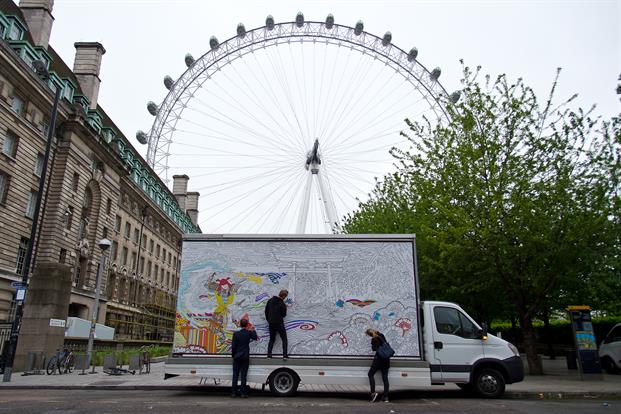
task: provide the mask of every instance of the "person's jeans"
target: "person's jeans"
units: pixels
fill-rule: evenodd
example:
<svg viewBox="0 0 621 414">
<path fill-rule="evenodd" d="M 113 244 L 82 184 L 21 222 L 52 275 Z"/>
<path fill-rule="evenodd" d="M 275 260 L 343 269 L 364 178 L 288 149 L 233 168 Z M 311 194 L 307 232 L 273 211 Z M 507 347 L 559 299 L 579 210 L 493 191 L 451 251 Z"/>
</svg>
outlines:
<svg viewBox="0 0 621 414">
<path fill-rule="evenodd" d="M 274 343 L 276 338 L 276 334 L 278 333 L 282 341 L 283 357 L 288 357 L 288 352 L 287 345 L 288 347 L 286 328 L 285 330 L 284 322 L 280 324 L 269 324 L 269 330 L 270 340 L 269 338 L 267 353 L 268 357 L 271 357 Z"/>
<path fill-rule="evenodd" d="M 233 367 L 232 390 L 232 394 L 236 395 L 240 393 L 244 396 L 247 392 L 246 384 L 247 380 L 247 371 L 248 373 L 250 358 L 242 358 L 238 359 L 233 359 Z M 239 389 L 237 386 L 239 377 L 241 377 L 241 383 Z"/>
<path fill-rule="evenodd" d="M 371 394 L 375 392 L 375 381 L 374 376 L 377 371 L 381 370 L 382 379 L 384 388 L 384 397 L 388 395 L 389 389 L 388 373 L 390 366 L 390 359 L 382 359 L 376 356 L 373 361 L 368 373 Z"/>
</svg>

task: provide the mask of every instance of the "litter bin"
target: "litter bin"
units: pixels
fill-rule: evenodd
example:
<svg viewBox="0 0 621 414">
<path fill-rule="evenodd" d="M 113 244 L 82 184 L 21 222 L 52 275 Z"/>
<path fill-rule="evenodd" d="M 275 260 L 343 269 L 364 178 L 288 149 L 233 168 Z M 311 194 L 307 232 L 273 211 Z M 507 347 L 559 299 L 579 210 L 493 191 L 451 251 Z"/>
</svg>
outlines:
<svg viewBox="0 0 621 414">
<path fill-rule="evenodd" d="M 566 355 L 567 367 L 570 370 L 576 370 L 578 369 L 577 362 L 577 358 L 576 351 L 572 349 L 566 351 Z"/>
</svg>

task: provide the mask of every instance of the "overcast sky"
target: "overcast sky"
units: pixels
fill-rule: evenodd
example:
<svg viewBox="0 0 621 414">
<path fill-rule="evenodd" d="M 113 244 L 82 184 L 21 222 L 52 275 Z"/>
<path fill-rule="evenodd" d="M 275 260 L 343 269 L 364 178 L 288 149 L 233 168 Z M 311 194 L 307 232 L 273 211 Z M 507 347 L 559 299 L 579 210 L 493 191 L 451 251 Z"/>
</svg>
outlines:
<svg viewBox="0 0 621 414">
<path fill-rule="evenodd" d="M 542 0 L 498 1 L 361 1 L 212 1 L 70 0 L 55 0 L 53 13 L 55 20 L 50 42 L 71 68 L 74 56 L 73 43 L 77 41 L 99 41 L 107 51 L 103 58 L 99 102 L 126 136 L 145 154 L 147 148 L 136 142 L 134 135 L 137 129 L 148 131 L 154 119 L 146 110 L 146 103 L 150 100 L 160 103 L 167 93 L 162 82 L 164 76 L 179 77 L 185 69 L 184 56 L 189 51 L 196 59 L 209 50 L 208 39 L 214 34 L 221 42 L 234 35 L 238 23 L 243 22 L 248 30 L 264 25 L 266 16 L 271 13 L 277 22 L 292 21 L 300 10 L 307 20 L 324 21 L 327 14 L 333 13 L 336 23 L 352 26 L 360 19 L 364 22 L 366 31 L 381 36 L 388 30 L 392 32 L 394 44 L 407 51 L 415 45 L 419 51 L 418 60 L 429 69 L 437 66 L 442 69 L 441 82 L 449 92 L 458 89 L 461 72 L 460 58 L 472 66 L 481 65 L 485 73 L 495 74 L 505 73 L 511 78 L 523 77 L 526 83 L 534 88 L 542 100 L 546 97 L 557 67 L 563 67 L 557 99 L 570 97 L 574 92 L 579 94 L 578 104 L 586 108 L 597 103 L 599 114 L 608 117 L 621 112 L 619 100 L 615 90 L 621 69 L 621 0 L 548 1 Z"/>
</svg>

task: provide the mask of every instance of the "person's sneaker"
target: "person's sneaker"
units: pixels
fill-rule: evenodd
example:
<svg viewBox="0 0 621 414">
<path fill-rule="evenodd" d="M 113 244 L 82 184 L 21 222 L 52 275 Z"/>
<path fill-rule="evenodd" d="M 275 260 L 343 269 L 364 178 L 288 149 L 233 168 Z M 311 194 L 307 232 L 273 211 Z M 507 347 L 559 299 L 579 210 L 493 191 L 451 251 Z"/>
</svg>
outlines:
<svg viewBox="0 0 621 414">
<path fill-rule="evenodd" d="M 283 356 L 283 360 L 286 361 L 287 361 L 289 357 L 287 356 Z"/>
<path fill-rule="evenodd" d="M 267 355 L 267 358 L 272 359 L 272 355 Z"/>
<path fill-rule="evenodd" d="M 371 394 L 370 402 L 376 402 L 376 401 L 378 397 L 378 393 L 376 392 L 372 393 Z"/>
<path fill-rule="evenodd" d="M 388 403 L 389 401 L 388 396 L 384 396 L 382 399 L 382 402 Z"/>
</svg>

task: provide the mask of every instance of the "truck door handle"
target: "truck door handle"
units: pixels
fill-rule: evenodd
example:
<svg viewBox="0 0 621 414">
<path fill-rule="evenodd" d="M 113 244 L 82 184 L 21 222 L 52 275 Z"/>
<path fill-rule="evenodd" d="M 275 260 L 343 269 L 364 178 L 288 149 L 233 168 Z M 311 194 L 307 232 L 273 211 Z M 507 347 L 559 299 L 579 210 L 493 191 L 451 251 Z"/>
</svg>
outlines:
<svg viewBox="0 0 621 414">
<path fill-rule="evenodd" d="M 442 349 L 443 347 L 443 343 L 438 341 L 437 341 L 435 342 L 434 343 L 434 349 Z"/>
</svg>

